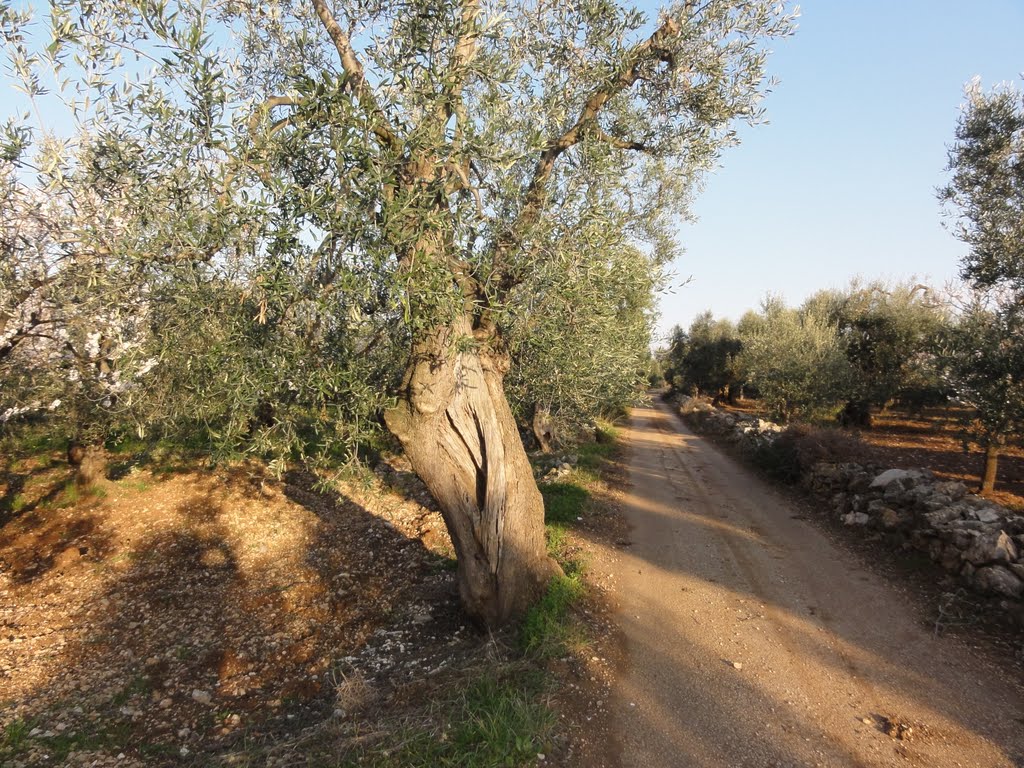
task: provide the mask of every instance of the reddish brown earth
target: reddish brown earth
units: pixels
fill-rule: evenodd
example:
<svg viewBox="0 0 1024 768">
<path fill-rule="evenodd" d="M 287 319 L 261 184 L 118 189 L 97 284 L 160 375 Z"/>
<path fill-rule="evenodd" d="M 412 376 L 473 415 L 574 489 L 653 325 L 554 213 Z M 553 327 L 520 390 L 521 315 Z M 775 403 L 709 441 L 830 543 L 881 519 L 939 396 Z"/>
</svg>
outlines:
<svg viewBox="0 0 1024 768">
<path fill-rule="evenodd" d="M 430 690 L 450 682 L 444 671 L 462 666 L 485 645 L 458 610 L 448 542 L 439 514 L 422 503 L 415 490 L 400 494 L 372 479 L 334 486 L 345 492 L 317 490 L 310 475 L 293 474 L 278 482 L 257 466 L 157 474 L 137 470 L 76 501 L 65 465 L 43 460 L 0 467 L 0 658 L 0 757 L 11 768 L 46 765 L 131 766 L 189 765 L 242 758 L 256 747 L 263 765 L 284 764 L 308 725 L 317 724 L 319 736 L 338 750 L 376 736 L 363 725 L 365 713 L 384 703 L 395 714 L 408 701 L 430 701 Z M 19 728 L 24 748 L 4 756 Z M 277 755 L 275 743 L 290 745 Z"/>
<path fill-rule="evenodd" d="M 493 635 L 469 625 L 458 606 L 451 545 L 439 514 L 403 460 L 395 457 L 375 471 L 323 486 L 310 474 L 290 473 L 278 481 L 256 463 L 215 470 L 192 465 L 169 472 L 112 464 L 112 479 L 86 495 L 75 490 L 68 467 L 57 454 L 27 458 L 0 455 L 0 764 L 7 768 L 47 766 L 131 767 L 339 765 L 382 753 L 401 741 L 405 729 L 444 733 L 443 704 L 482 676 L 511 674 L 538 664 L 520 656 L 515 632 Z M 604 596 L 611 585 L 597 572 L 590 574 L 591 595 L 577 610 L 583 641 L 547 664 L 558 727 L 538 764 L 592 768 L 607 751 L 610 671 L 618 666 L 619 643 Z M 608 482 L 589 481 L 592 499 L 568 539 L 566 557 L 585 557 L 589 538 L 613 546 L 626 534 L 610 500 Z"/>
</svg>

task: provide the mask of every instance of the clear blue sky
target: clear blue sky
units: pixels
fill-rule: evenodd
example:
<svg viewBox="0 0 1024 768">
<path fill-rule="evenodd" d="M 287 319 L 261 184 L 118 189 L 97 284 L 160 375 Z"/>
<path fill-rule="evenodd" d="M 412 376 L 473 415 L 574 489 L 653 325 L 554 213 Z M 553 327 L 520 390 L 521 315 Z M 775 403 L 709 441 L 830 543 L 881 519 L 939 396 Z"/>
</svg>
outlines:
<svg viewBox="0 0 1024 768">
<path fill-rule="evenodd" d="M 680 235 L 687 252 L 675 265 L 676 285 L 690 275 L 692 282 L 661 298 L 661 332 L 678 323 L 685 326 L 704 309 L 736 320 L 748 308 L 756 308 L 766 292 L 780 293 L 793 305 L 820 288 L 845 286 L 851 276 L 904 278 L 913 275 L 940 284 L 956 276 L 964 247 L 945 230 L 934 189 L 945 181 L 944 170 L 966 82 L 979 74 L 986 89 L 1001 81 L 1019 81 L 1024 68 L 1024 3 L 1019 0 L 808 0 L 802 3 L 799 27 L 794 37 L 777 43 L 768 67 L 782 81 L 764 102 L 770 124 L 743 131 L 741 146 L 728 150 L 694 206 L 699 221 L 681 225 Z"/>
</svg>

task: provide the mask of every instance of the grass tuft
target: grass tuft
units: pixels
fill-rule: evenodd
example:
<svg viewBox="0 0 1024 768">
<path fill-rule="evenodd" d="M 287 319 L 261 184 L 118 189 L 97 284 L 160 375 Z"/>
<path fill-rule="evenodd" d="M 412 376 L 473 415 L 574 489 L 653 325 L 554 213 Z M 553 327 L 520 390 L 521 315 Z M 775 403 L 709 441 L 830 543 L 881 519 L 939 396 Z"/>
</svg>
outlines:
<svg viewBox="0 0 1024 768">
<path fill-rule="evenodd" d="M 79 486 L 73 481 L 66 484 L 55 501 L 54 506 L 59 509 L 74 506 L 81 499 L 81 492 Z"/>
<path fill-rule="evenodd" d="M 573 605 L 585 595 L 585 588 L 581 568 L 576 564 L 572 564 L 565 573 L 552 579 L 544 596 L 528 612 L 522 624 L 520 642 L 525 652 L 536 657 L 545 659 L 563 655 L 570 646 L 579 644 L 582 640 L 581 631 L 572 620 L 571 611 Z"/>
<path fill-rule="evenodd" d="M 454 698 L 441 704 L 443 713 L 434 729 L 414 729 L 393 733 L 385 744 L 376 743 L 361 754 L 347 756 L 340 764 L 344 766 L 367 766 L 375 768 L 499 768 L 533 764 L 538 753 L 549 749 L 556 718 L 544 703 L 545 681 L 540 670 L 510 670 L 504 675 L 489 672 L 476 679 Z"/>
<path fill-rule="evenodd" d="M 0 756 L 4 756 L 13 757 L 20 753 L 25 747 L 32 724 L 25 720 L 19 718 L 8 723 L 0 736 Z"/>
<path fill-rule="evenodd" d="M 545 522 L 550 525 L 555 524 L 570 524 L 576 522 L 577 518 L 583 515 L 591 492 L 576 483 L 550 483 L 541 487 L 541 491 L 544 498 L 545 508 Z"/>
</svg>

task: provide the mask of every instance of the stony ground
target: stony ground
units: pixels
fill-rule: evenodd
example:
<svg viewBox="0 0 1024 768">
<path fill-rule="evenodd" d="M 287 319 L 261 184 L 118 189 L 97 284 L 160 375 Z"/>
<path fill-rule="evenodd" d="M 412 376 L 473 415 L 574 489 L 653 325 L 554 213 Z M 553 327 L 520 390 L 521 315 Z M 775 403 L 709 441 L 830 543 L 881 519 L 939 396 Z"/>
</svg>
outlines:
<svg viewBox="0 0 1024 768">
<path fill-rule="evenodd" d="M 792 647 L 762 668 L 749 660 L 772 649 L 749 646 L 748 629 L 779 635 L 796 648 L 839 630 L 840 663 L 821 672 L 826 685 L 840 685 L 851 663 L 869 681 L 878 667 L 891 679 L 927 680 L 923 654 L 889 647 L 877 637 L 861 638 L 868 621 L 835 628 L 845 620 L 813 584 L 814 599 L 790 606 L 773 581 L 748 572 L 731 588 L 727 568 L 735 547 L 757 547 L 774 536 L 765 526 L 727 519 L 702 521 L 692 509 L 684 542 L 694 554 L 665 575 L 656 593 L 670 598 L 663 584 L 683 578 L 680 601 L 708 606 L 721 600 L 723 628 L 708 630 L 714 609 L 682 633 L 665 629 L 668 612 L 659 610 L 654 633 L 627 606 L 660 566 L 676 533 L 656 533 L 640 552 L 642 536 L 616 510 L 648 486 L 667 488 L 666 508 L 693 502 L 696 489 L 675 490 L 663 477 L 634 472 L 630 490 L 623 470 L 589 486 L 594 496 L 566 536 L 565 555 L 586 562 L 591 595 L 577 610 L 581 640 L 545 660 L 522 660 L 513 635 L 490 637 L 467 624 L 457 607 L 450 542 L 422 487 L 399 459 L 328 487 L 309 474 L 293 473 L 277 481 L 258 465 L 154 471 L 122 462 L 96 494 L 78 496 L 61 461 L 48 457 L 16 463 L 0 457 L 0 764 L 13 766 L 338 766 L 373 761 L 402 743 L 407 728 L 446 738 L 436 716 L 438 704 L 498 668 L 509 675 L 542 673 L 558 726 L 538 754 L 518 763 L 576 768 L 637 764 L 637 728 L 621 726 L 644 713 L 644 697 L 620 687 L 641 669 L 630 627 L 686 653 L 690 671 L 659 666 L 651 679 L 699 682 L 691 698 L 670 704 L 659 716 L 696 725 L 702 750 L 732 744 L 738 732 L 766 735 L 778 723 L 784 740 L 803 732 L 813 745 L 815 717 L 783 698 L 751 722 L 750 690 L 769 702 L 775 671 L 788 665 L 808 678 L 806 660 L 791 660 Z M 961 754 L 1005 729 L 978 714 L 960 716 L 955 702 L 923 702 L 887 680 L 851 688 L 864 700 L 855 722 L 828 721 L 834 744 L 862 738 L 891 755 L 927 759 L 941 741 L 955 735 Z M 1018 658 L 989 684 L 968 680 L 963 689 L 993 692 L 1021 675 Z M 726 518 L 734 517 L 753 480 L 728 480 Z M 858 582 L 907 577 L 874 564 L 848 587 L 859 590 Z M 941 647 L 941 664 L 973 667 L 987 663 Z M 700 466 L 674 470 L 677 481 L 708 484 Z M 784 514 L 782 524 L 805 536 L 803 514 Z M 573 470 L 545 471 L 554 484 L 578 480 Z M 743 706 L 730 710 L 728 691 L 744 692 Z M 632 453 L 665 438 L 643 434 Z M 903 609 L 909 622 L 920 621 L 912 601 Z M 703 673 L 701 646 L 714 650 Z M 779 743 L 775 756 L 802 754 Z M 972 644 L 970 631 L 948 641 Z M 640 518 L 661 519 L 645 507 Z M 725 720 L 707 719 L 717 707 Z M 869 599 L 868 616 L 880 611 Z"/>
<path fill-rule="evenodd" d="M 894 466 L 926 466 L 943 479 L 962 481 L 972 487 L 977 486 L 984 465 L 983 452 L 978 446 L 969 443 L 965 451 L 962 431 L 956 413 L 948 409 L 928 409 L 917 415 L 895 410 L 880 414 L 875 418 L 875 428 L 862 432 L 862 439 L 870 446 L 879 463 Z M 1009 508 L 1024 511 L 1024 445 L 1009 445 L 1000 459 L 997 486 L 993 492 L 985 494 L 986 498 Z"/>
<path fill-rule="evenodd" d="M 345 755 L 385 755 L 407 728 L 431 731 L 439 702 L 496 670 L 514 675 L 547 664 L 549 702 L 560 722 L 538 765 L 593 765 L 589 755 L 607 752 L 607 691 L 618 648 L 601 596 L 609 585 L 595 574 L 589 599 L 578 610 L 583 640 L 555 659 L 520 661 L 515 635 L 491 637 L 468 623 L 458 608 L 450 541 L 426 491 L 399 458 L 328 488 L 313 475 L 293 472 L 278 480 L 256 463 L 215 470 L 194 467 L 158 472 L 122 462 L 95 493 L 79 494 L 57 454 L 0 465 L 0 764 L 17 768 L 52 766 L 346 765 Z M 620 537 L 611 508 L 596 498 L 573 527 L 602 541 Z M 571 556 L 586 559 L 573 532 L 564 543 Z M 565 469 L 551 473 L 556 482 L 572 475 Z"/>
<path fill-rule="evenodd" d="M 856 431 L 863 444 L 863 459 L 879 466 L 908 468 L 927 467 L 941 479 L 962 481 L 971 488 L 978 485 L 984 462 L 984 452 L 980 447 L 965 439 L 960 412 L 954 407 L 931 407 L 914 414 L 899 407 L 873 414 L 873 429 Z M 1024 510 L 1024 445 L 1009 445 L 1000 459 L 997 487 L 994 492 L 985 494 L 986 498 L 1012 509 Z M 763 415 L 758 400 L 741 400 L 735 405 L 722 405 L 724 409 Z"/>
<path fill-rule="evenodd" d="M 393 700 L 407 682 L 420 684 L 480 650 L 480 639 L 456 611 L 450 547 L 440 517 L 415 490 L 402 494 L 349 483 L 345 494 L 315 490 L 312 475 L 292 474 L 277 482 L 254 464 L 225 471 L 133 472 L 79 500 L 71 486 L 61 492 L 62 468 L 43 465 L 13 475 L 21 489 L 0 532 L 0 700 L 10 765 L 151 765 L 202 762 L 204 756 L 243 753 L 254 743 L 271 742 L 316 721 L 359 722 L 359 712 L 383 697 Z M 391 481 L 408 473 L 389 470 Z"/>
</svg>

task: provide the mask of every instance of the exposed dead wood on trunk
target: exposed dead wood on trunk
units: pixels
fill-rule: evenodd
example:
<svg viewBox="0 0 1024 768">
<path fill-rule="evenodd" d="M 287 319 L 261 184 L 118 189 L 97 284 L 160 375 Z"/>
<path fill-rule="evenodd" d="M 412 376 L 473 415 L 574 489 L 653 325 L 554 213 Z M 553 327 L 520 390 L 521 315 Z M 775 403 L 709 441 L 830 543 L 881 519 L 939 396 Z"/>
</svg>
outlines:
<svg viewBox="0 0 1024 768">
<path fill-rule="evenodd" d="M 67 453 L 67 459 L 69 464 L 77 469 L 73 480 L 79 488 L 90 488 L 106 477 L 107 457 L 106 452 L 102 445 L 84 445 L 73 440 L 69 445 Z"/>
<path fill-rule="evenodd" d="M 550 409 L 545 406 L 537 405 L 534 409 L 534 413 L 532 421 L 532 429 L 535 438 L 541 451 L 548 454 L 552 449 L 552 442 L 554 438 L 554 430 L 550 412 Z"/>
</svg>

